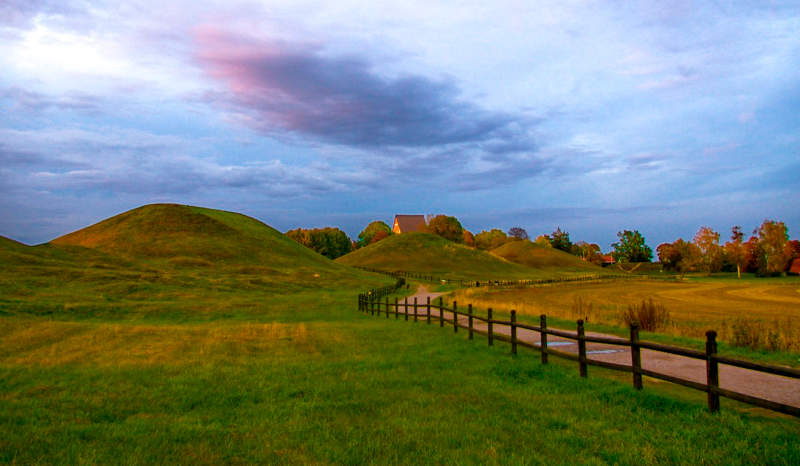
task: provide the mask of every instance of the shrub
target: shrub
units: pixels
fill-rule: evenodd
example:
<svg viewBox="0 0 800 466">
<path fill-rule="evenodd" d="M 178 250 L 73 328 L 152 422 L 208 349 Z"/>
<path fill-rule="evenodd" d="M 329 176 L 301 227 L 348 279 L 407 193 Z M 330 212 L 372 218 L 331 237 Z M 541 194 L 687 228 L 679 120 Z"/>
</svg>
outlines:
<svg viewBox="0 0 800 466">
<path fill-rule="evenodd" d="M 622 315 L 623 321 L 629 326 L 636 322 L 639 326 L 641 330 L 654 331 L 666 327 L 670 319 L 669 313 L 663 304 L 655 303 L 652 298 L 646 301 L 642 301 L 641 305 L 629 305 L 627 309 Z"/>
</svg>

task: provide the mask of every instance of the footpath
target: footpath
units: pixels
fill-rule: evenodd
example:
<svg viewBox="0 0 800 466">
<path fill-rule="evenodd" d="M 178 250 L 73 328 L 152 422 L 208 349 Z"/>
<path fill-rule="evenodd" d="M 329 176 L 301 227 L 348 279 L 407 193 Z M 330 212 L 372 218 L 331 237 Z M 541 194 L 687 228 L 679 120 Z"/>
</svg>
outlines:
<svg viewBox="0 0 800 466">
<path fill-rule="evenodd" d="M 720 387 L 753 396 L 793 406 L 800 407 L 800 380 L 750 370 L 721 364 L 719 368 Z M 641 348 L 641 368 L 689 380 L 702 384 L 706 383 L 706 365 L 704 361 Z M 631 353 L 629 348 L 612 345 L 587 342 L 587 356 L 592 359 L 631 366 Z M 548 347 L 555 347 L 559 350 L 575 354 L 578 354 L 578 345 L 575 341 L 548 335 Z M 537 346 L 540 340 L 539 333 L 529 330 L 520 328 L 516 331 L 518 340 Z M 422 304 L 429 298 L 433 301 L 445 293 L 430 293 L 425 286 L 420 285 L 417 293 L 409 298 L 410 302 L 415 298 Z M 510 327 L 495 325 L 493 330 L 495 334 L 504 335 L 510 338 Z M 488 332 L 488 325 L 474 318 L 473 327 L 478 332 Z M 458 321 L 460 326 L 468 326 L 468 317 L 461 315 Z M 453 317 L 452 312 L 444 311 L 444 318 L 452 322 Z M 646 383 L 668 383 L 662 381 L 645 377 Z M 586 335 L 610 337 L 615 336 L 591 332 Z M 576 333 L 570 330 L 552 328 L 566 332 Z M 438 311 L 435 315 L 438 321 Z"/>
</svg>

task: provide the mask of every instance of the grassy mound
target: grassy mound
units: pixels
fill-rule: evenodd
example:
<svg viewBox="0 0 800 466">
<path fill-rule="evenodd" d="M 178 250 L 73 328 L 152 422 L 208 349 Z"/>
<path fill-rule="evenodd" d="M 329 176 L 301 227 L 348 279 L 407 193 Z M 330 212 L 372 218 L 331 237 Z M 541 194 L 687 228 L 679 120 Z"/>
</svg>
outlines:
<svg viewBox="0 0 800 466">
<path fill-rule="evenodd" d="M 56 239 L 50 243 L 56 246 L 82 246 L 115 255 L 122 255 L 141 259 L 154 258 L 164 258 L 177 265 L 206 266 L 216 263 L 228 264 L 235 263 L 256 264 L 278 268 L 307 266 L 336 267 L 330 261 L 289 239 L 278 231 L 259 221 L 240 214 L 204 208 L 170 204 L 155 204 L 141 207 L 118 215 L 91 226 Z"/>
<path fill-rule="evenodd" d="M 410 271 L 431 274 L 446 277 L 470 279 L 529 279 L 543 277 L 541 271 L 513 263 L 484 251 L 474 249 L 448 241 L 438 236 L 426 233 L 408 233 L 393 236 L 341 257 L 335 260 L 345 265 L 368 267 L 388 271 Z M 553 270 L 547 272 L 552 275 Z"/>
<path fill-rule="evenodd" d="M 491 251 L 492 254 L 512 262 L 536 269 L 556 269 L 562 271 L 592 273 L 600 273 L 604 270 L 600 267 L 587 262 L 575 256 L 560 250 L 546 247 L 535 244 L 529 241 L 514 241 L 505 244 Z"/>
</svg>

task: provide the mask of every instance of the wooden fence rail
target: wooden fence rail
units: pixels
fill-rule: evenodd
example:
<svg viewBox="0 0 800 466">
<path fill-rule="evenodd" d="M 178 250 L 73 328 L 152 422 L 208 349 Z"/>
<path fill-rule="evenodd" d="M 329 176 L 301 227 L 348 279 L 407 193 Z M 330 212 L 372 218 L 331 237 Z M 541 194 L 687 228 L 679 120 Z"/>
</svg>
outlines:
<svg viewBox="0 0 800 466">
<path fill-rule="evenodd" d="M 579 374 L 583 377 L 588 377 L 588 365 L 631 373 L 633 386 L 640 391 L 643 387 L 642 375 L 662 380 L 708 393 L 707 405 L 712 413 L 720 410 L 720 396 L 794 416 L 800 417 L 799 407 L 764 399 L 719 387 L 719 365 L 722 364 L 800 380 L 800 370 L 791 368 L 741 360 L 719 355 L 717 351 L 716 331 L 707 331 L 705 351 L 701 351 L 640 340 L 638 325 L 630 326 L 630 338 L 606 337 L 585 335 L 583 320 L 578 320 L 575 332 L 549 328 L 546 315 L 541 314 L 538 326 L 518 322 L 516 312 L 510 311 L 510 320 L 499 320 L 494 318 L 493 310 L 489 308 L 485 317 L 475 313 L 471 303 L 465 312 L 459 311 L 458 304 L 455 300 L 449 308 L 444 305 L 443 299 L 439 298 L 438 303 L 428 300 L 424 305 L 424 315 L 419 314 L 422 308 L 416 301 L 411 305 L 414 322 L 418 322 L 418 317 L 422 317 L 430 325 L 432 317 L 438 319 L 440 327 L 451 323 L 456 334 L 459 327 L 468 329 L 468 338 L 472 340 L 474 334 L 485 335 L 490 346 L 497 340 L 510 342 L 512 355 L 517 355 L 517 345 L 541 351 L 541 364 L 547 364 L 550 355 L 579 362 Z M 642 368 L 641 348 L 706 361 L 706 383 L 701 383 Z M 409 320 L 409 305 L 407 297 L 402 304 L 395 298 L 394 303 L 389 302 L 388 295 L 405 284 L 399 280 L 395 285 L 359 295 L 359 310 L 374 315 L 384 312 L 387 319 L 391 313 L 397 319 L 401 313 Z M 631 347 L 631 365 L 620 364 L 587 358 L 586 342 Z M 548 345 L 548 334 L 578 342 L 578 355 L 559 350 Z M 539 345 L 518 339 L 517 329 L 539 332 Z M 486 331 L 474 328 L 474 321 L 484 322 L 488 326 Z M 497 326 L 509 327 L 509 335 L 497 333 Z M 431 309 L 438 309 L 438 316 L 432 314 Z M 450 313 L 452 317 L 448 318 L 444 312 Z"/>
</svg>

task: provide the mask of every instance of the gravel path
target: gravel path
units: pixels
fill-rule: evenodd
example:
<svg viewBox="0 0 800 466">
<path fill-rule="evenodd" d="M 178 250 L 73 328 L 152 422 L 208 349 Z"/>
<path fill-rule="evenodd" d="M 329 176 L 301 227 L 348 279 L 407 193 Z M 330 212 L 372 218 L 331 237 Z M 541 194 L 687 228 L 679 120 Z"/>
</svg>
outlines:
<svg viewBox="0 0 800 466">
<path fill-rule="evenodd" d="M 800 407 L 800 380 L 758 372 L 746 369 L 719 364 L 720 387 L 753 396 L 793 406 Z M 706 361 L 645 349 L 641 349 L 642 368 L 649 370 L 706 384 Z M 593 359 L 631 366 L 631 348 L 587 342 L 587 357 Z M 548 335 L 548 345 L 557 350 L 578 354 L 578 345 L 576 341 Z M 417 293 L 409 298 L 410 303 L 417 297 L 417 302 L 423 305 L 419 310 L 422 315 L 425 311 L 424 304 L 429 296 L 432 302 L 445 293 L 432 293 L 424 286 L 420 285 Z M 539 333 L 524 329 L 518 329 L 517 334 L 518 339 L 538 346 L 540 339 Z M 509 326 L 494 325 L 494 333 L 510 336 Z M 478 331 L 487 332 L 488 326 L 483 321 L 473 320 L 473 328 Z M 459 325 L 468 326 L 468 317 L 459 315 Z M 659 380 L 644 377 L 646 383 L 666 383 Z M 452 321 L 452 313 L 445 311 L 444 318 Z M 615 337 L 610 335 L 588 332 L 587 335 Z M 434 310 L 431 315 L 438 320 L 438 310 Z M 409 305 L 409 312 L 413 312 L 413 308 Z"/>
</svg>

